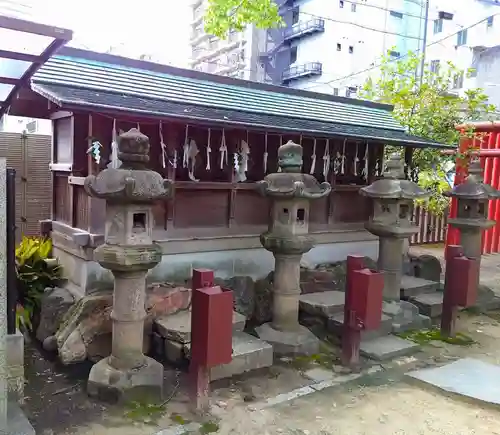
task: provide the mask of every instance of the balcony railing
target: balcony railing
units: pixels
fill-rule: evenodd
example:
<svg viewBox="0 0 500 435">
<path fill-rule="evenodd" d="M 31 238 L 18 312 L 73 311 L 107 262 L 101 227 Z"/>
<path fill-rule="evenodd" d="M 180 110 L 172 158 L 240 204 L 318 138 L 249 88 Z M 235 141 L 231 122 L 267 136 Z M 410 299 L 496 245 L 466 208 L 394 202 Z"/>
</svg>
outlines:
<svg viewBox="0 0 500 435">
<path fill-rule="evenodd" d="M 282 77 L 282 81 L 285 83 L 291 80 L 296 79 L 303 77 L 315 75 L 322 75 L 322 62 L 310 62 L 300 65 L 293 66 L 283 72 Z"/>
<path fill-rule="evenodd" d="M 319 32 L 324 32 L 325 27 L 325 23 L 323 19 L 319 19 L 315 18 L 307 21 L 301 21 L 295 24 L 290 28 L 286 29 L 284 33 L 284 39 L 289 41 L 291 40 L 300 38 L 304 36 Z"/>
</svg>

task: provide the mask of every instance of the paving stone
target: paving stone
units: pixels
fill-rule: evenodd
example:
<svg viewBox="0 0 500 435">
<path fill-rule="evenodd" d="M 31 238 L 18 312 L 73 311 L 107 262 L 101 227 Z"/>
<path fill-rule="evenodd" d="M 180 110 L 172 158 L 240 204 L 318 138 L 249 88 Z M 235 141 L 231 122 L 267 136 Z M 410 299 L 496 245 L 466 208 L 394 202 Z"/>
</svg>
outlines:
<svg viewBox="0 0 500 435">
<path fill-rule="evenodd" d="M 299 299 L 300 309 L 311 315 L 318 315 L 328 317 L 340 312 L 343 312 L 345 300 L 345 293 L 338 291 L 323 291 L 325 292 L 311 293 L 301 295 Z"/>
<path fill-rule="evenodd" d="M 308 378 L 316 382 L 321 382 L 332 379 L 335 377 L 335 373 L 331 370 L 321 367 L 315 367 L 304 372 L 304 375 Z"/>
<path fill-rule="evenodd" d="M 277 355 L 312 355 L 318 353 L 319 349 L 319 339 L 309 329 L 302 325 L 294 331 L 281 331 L 274 329 L 268 322 L 256 328 L 257 335 L 263 340 L 272 345 L 274 354 Z"/>
<path fill-rule="evenodd" d="M 180 343 L 189 343 L 191 340 L 191 311 L 183 311 L 178 313 L 158 318 L 155 321 L 156 330 L 164 338 L 172 341 L 176 341 Z M 240 332 L 245 328 L 246 317 L 236 312 L 233 312 L 233 332 Z"/>
<path fill-rule="evenodd" d="M 442 310 L 443 298 L 444 294 L 440 292 L 433 293 L 421 294 L 414 296 L 410 297 L 409 300 L 411 302 L 419 308 L 420 314 L 427 316 L 431 318 L 435 318 L 441 316 Z"/>
<path fill-rule="evenodd" d="M 233 333 L 232 345 L 233 349 L 232 359 L 231 363 L 215 367 L 210 370 L 210 380 L 213 381 L 220 379 L 227 378 L 253 370 L 261 368 L 270 367 L 273 363 L 273 349 L 270 344 L 251 335 L 241 332 Z M 190 344 L 184 344 L 184 354 L 188 359 L 190 356 Z"/>
<path fill-rule="evenodd" d="M 369 358 L 380 361 L 392 359 L 398 357 L 411 354 L 417 351 L 420 347 L 417 343 L 391 335 L 390 336 L 380 337 L 376 339 L 362 342 L 360 348 L 361 354 Z"/>
<path fill-rule="evenodd" d="M 407 376 L 445 391 L 460 395 L 482 402 L 500 405 L 500 366 L 477 360 L 470 358 L 464 358 L 443 366 L 414 371 L 406 374 Z"/>
<path fill-rule="evenodd" d="M 420 294 L 431 293 L 436 292 L 440 284 L 437 282 L 424 279 L 412 276 L 407 275 L 403 275 L 401 285 L 401 298 L 409 298 Z"/>
<path fill-rule="evenodd" d="M 361 340 L 368 340 L 376 338 L 382 336 L 391 334 L 392 330 L 392 319 L 388 316 L 382 313 L 381 318 L 381 324 L 379 329 L 371 331 L 361 331 Z M 343 323 L 344 319 L 344 313 L 338 313 L 327 318 L 327 331 L 334 333 L 338 338 L 342 336 Z"/>
</svg>

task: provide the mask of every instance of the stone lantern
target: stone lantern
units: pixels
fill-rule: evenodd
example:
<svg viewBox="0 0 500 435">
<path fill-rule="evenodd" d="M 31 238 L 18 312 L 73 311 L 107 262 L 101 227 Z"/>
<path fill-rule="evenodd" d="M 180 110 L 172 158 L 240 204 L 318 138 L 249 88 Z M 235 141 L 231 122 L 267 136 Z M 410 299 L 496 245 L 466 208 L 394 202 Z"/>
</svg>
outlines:
<svg viewBox="0 0 500 435">
<path fill-rule="evenodd" d="M 489 185 L 483 183 L 483 173 L 479 159 L 475 159 L 470 162 L 469 169 L 469 174 L 465 182 L 456 186 L 451 190 L 443 194 L 457 199 L 457 213 L 456 217 L 448 219 L 448 223 L 459 230 L 460 236 L 460 243 L 463 248 L 465 257 L 476 259 L 480 262 L 481 256 L 482 232 L 494 226 L 496 222 L 487 218 L 489 199 L 495 199 L 500 197 L 500 192 Z"/>
<path fill-rule="evenodd" d="M 299 324 L 298 319 L 300 288 L 300 262 L 303 254 L 309 251 L 313 246 L 313 241 L 309 234 L 309 208 L 311 200 L 322 198 L 330 193 L 331 187 L 327 182 L 321 184 L 311 175 L 301 173 L 303 162 L 303 150 L 301 146 L 290 141 L 278 149 L 278 164 L 281 172 L 270 174 L 259 183 L 262 194 L 271 198 L 272 208 L 268 231 L 262 234 L 260 239 L 264 248 L 273 253 L 275 260 L 275 267 L 273 285 L 273 317 L 271 323 L 260 326 L 257 330 L 259 337 L 273 345 L 276 354 L 311 354 L 318 351 L 319 341 L 309 330 Z"/>
<path fill-rule="evenodd" d="M 388 301 L 399 301 L 402 276 L 404 245 L 404 240 L 419 231 L 418 226 L 414 225 L 411 220 L 413 200 L 427 197 L 430 195 L 415 183 L 404 179 L 404 166 L 399 154 L 393 154 L 387 163 L 387 168 L 383 178 L 376 181 L 370 185 L 360 189 L 360 194 L 373 199 L 373 212 L 365 227 L 369 232 L 379 237 L 379 245 L 378 266 L 379 270 L 384 272 L 384 298 Z"/>
<path fill-rule="evenodd" d="M 85 189 L 88 195 L 106 200 L 105 244 L 94 250 L 94 259 L 103 267 L 110 270 L 114 277 L 114 290 L 111 317 L 113 323 L 111 356 L 100 361 L 92 367 L 88 381 L 88 391 L 90 395 L 99 396 L 116 400 L 133 397 L 138 393 L 161 398 L 163 381 L 163 365 L 143 354 L 146 284 L 146 273 L 161 261 L 162 253 L 161 248 L 152 241 L 153 221 L 152 205 L 155 200 L 168 197 L 172 190 L 171 181 L 163 179 L 159 173 L 147 169 L 146 165 L 149 161 L 149 139 L 135 128 L 118 136 L 118 157 L 122 163 L 121 167 L 105 169 L 96 176 L 88 176 L 85 180 Z"/>
</svg>

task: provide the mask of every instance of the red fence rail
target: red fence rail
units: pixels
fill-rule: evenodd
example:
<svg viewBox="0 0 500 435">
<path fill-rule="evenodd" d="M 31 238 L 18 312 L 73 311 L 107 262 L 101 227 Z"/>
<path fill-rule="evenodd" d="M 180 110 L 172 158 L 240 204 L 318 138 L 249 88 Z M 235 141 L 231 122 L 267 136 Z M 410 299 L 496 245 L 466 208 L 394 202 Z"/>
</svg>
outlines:
<svg viewBox="0 0 500 435">
<path fill-rule="evenodd" d="M 413 210 L 413 222 L 419 226 L 420 230 L 410 238 L 410 244 L 412 245 L 433 244 L 444 243 L 446 239 L 447 227 L 447 220 L 446 213 L 441 216 L 437 216 L 429 212 L 422 207 L 416 206 Z"/>
</svg>

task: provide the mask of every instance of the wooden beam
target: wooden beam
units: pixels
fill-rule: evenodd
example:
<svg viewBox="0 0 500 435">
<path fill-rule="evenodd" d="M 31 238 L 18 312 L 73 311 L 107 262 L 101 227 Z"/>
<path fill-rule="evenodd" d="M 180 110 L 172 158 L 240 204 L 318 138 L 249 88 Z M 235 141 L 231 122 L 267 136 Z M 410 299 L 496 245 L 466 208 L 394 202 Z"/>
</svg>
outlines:
<svg viewBox="0 0 500 435">
<path fill-rule="evenodd" d="M 34 63 L 34 62 L 38 62 L 40 61 L 40 57 L 38 56 L 25 53 L 22 53 L 14 52 L 6 50 L 0 50 L 0 58 L 7 59 L 17 60 L 22 61 Z"/>
<path fill-rule="evenodd" d="M 4 77 L 0 76 L 0 83 L 3 84 L 12 85 L 16 85 L 19 80 L 14 78 Z"/>
<path fill-rule="evenodd" d="M 63 118 L 65 118 L 73 116 L 73 112 L 67 111 L 57 111 L 50 114 L 49 117 L 51 120 L 55 120 Z"/>
</svg>

